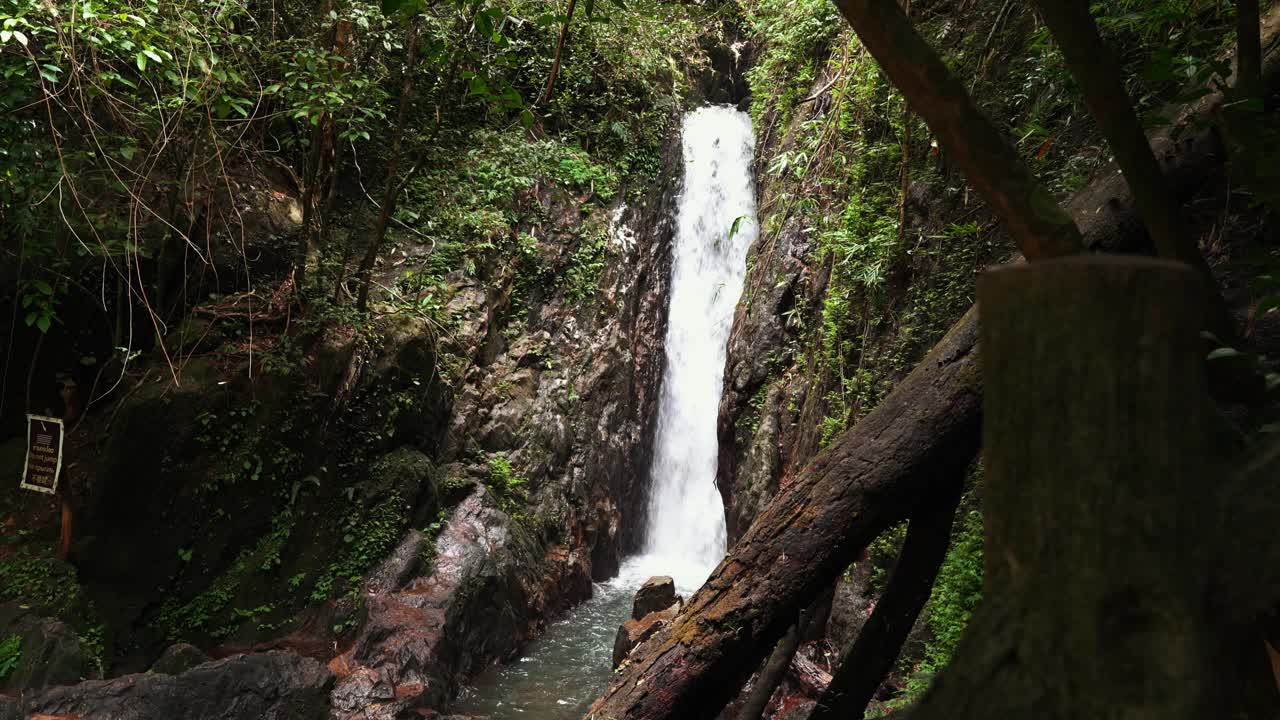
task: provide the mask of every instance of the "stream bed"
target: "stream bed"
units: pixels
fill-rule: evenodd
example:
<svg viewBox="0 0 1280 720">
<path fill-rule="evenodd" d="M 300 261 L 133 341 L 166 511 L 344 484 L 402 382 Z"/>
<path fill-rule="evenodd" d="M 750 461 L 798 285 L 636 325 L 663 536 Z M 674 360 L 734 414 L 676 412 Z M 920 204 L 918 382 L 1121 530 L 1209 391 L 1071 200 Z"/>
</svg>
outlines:
<svg viewBox="0 0 1280 720">
<path fill-rule="evenodd" d="M 614 578 L 594 585 L 592 597 L 546 628 L 546 632 L 527 646 L 522 657 L 508 664 L 495 666 L 482 673 L 462 693 L 449 711 L 457 714 L 485 716 L 495 720 L 526 718 L 530 720 L 578 720 L 612 680 L 611 655 L 618 626 L 629 617 L 634 593 L 647 578 L 656 575 L 674 575 L 677 579 L 677 591 L 687 599 L 705 578 L 706 570 L 690 578 L 687 569 L 673 568 L 663 557 L 647 555 L 628 559 Z"/>
</svg>

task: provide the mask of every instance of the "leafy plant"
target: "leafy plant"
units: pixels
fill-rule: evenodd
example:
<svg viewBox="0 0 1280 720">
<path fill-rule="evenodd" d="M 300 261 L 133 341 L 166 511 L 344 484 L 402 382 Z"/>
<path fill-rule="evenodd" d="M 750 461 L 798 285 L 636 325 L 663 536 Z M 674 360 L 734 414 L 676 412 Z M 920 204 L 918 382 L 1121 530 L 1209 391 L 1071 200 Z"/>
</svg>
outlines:
<svg viewBox="0 0 1280 720">
<path fill-rule="evenodd" d="M 11 635 L 0 642 L 0 681 L 5 680 L 17 667 L 21 657 L 21 637 L 17 635 Z"/>
</svg>

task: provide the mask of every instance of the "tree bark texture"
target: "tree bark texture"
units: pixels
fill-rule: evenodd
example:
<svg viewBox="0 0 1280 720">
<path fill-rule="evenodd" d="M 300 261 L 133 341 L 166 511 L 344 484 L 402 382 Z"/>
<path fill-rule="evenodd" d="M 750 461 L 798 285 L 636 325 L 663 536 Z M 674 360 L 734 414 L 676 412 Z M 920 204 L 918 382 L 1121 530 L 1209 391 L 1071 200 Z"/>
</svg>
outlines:
<svg viewBox="0 0 1280 720">
<path fill-rule="evenodd" d="M 766 508 L 669 628 L 632 652 L 631 663 L 585 716 L 594 720 L 694 720 L 714 717 L 767 655 L 793 621 L 796 613 L 834 580 L 870 540 L 892 524 L 907 518 L 918 500 L 936 491 L 936 479 L 963 470 L 978 448 L 982 384 L 977 355 L 977 309 L 972 307 L 887 398 L 818 458 Z M 1225 158 L 1216 131 L 1192 124 L 1222 105 L 1223 97 L 1217 93 L 1165 113 L 1175 119 L 1173 129 L 1156 134 L 1151 143 L 1179 199 L 1190 199 Z M 1076 194 L 1067 206 L 1088 247 L 1131 252 L 1141 250 L 1144 232 L 1124 179 L 1110 172 Z M 994 637 L 1009 631 L 995 613 L 979 624 Z M 1266 56 L 1267 81 L 1274 85 L 1280 77 L 1277 53 Z M 1280 12 L 1272 11 L 1264 25 L 1268 37 L 1280 26 Z"/>
<path fill-rule="evenodd" d="M 1261 26 L 1258 0 L 1236 0 L 1237 24 L 1236 76 L 1234 86 L 1237 95 L 1242 99 L 1253 100 L 1260 103 L 1263 99 L 1263 70 L 1261 40 Z"/>
<path fill-rule="evenodd" d="M 786 633 L 774 649 L 761 669 L 738 715 L 738 720 L 760 720 L 763 716 L 776 690 L 789 675 L 802 674 L 793 664 L 800 646 L 811 639 L 819 639 L 823 636 L 830 613 L 834 590 L 832 585 L 817 600 L 814 604 L 803 611 L 798 620 Z M 805 670 L 822 672 L 815 666 Z"/>
<path fill-rule="evenodd" d="M 952 662 L 912 716 L 913 720 L 979 718 L 1171 720 L 1209 717 L 1208 551 L 1205 541 L 1212 521 L 1205 420 L 1208 408 L 1199 333 L 1203 289 L 1196 274 L 1184 265 L 1160 260 L 1096 257 L 996 269 L 979 280 L 984 355 L 985 597 Z"/>
<path fill-rule="evenodd" d="M 851 646 L 843 654 L 831 682 L 807 720 L 831 720 L 863 717 L 870 701 L 899 656 L 902 646 L 931 594 L 935 580 L 949 547 L 952 527 L 963 486 L 963 475 L 959 475 L 912 515 L 903 548 L 892 572 L 885 590 Z"/>
</svg>

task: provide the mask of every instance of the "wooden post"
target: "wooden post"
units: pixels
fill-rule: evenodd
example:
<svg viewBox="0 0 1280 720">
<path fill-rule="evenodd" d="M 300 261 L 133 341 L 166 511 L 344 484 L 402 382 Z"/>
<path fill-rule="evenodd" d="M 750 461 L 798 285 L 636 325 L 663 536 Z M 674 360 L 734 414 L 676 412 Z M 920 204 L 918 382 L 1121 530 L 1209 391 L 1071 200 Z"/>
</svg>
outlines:
<svg viewBox="0 0 1280 720">
<path fill-rule="evenodd" d="M 60 501 L 60 535 L 58 553 L 59 559 L 66 560 L 69 555 L 71 544 L 73 528 L 73 511 L 69 497 L 70 491 L 68 482 L 64 481 L 57 495 Z M 65 379 L 60 394 L 64 404 L 63 423 L 64 441 L 65 433 L 70 431 L 83 409 L 77 386 L 74 380 Z"/>
<path fill-rule="evenodd" d="M 1204 285 L 1188 266 L 1160 260 L 1094 256 L 1007 267 L 988 272 L 979 282 L 984 399 L 986 574 L 983 602 L 948 668 L 911 718 L 1001 718 L 1143 720 L 1188 720 L 1216 716 L 1210 705 L 1212 679 L 1206 659 L 1213 644 L 1205 604 L 1208 588 L 1207 538 L 1214 519 L 1205 426 L 1207 406 L 1199 337 Z"/>
</svg>

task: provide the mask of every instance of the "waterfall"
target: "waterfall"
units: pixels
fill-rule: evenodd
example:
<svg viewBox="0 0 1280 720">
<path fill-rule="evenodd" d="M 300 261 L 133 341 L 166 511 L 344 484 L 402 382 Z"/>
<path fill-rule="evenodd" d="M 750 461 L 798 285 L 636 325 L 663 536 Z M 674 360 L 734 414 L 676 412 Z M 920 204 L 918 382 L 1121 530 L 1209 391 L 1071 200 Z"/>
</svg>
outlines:
<svg viewBox="0 0 1280 720">
<path fill-rule="evenodd" d="M 708 106 L 685 116 L 682 133 L 685 178 L 678 204 L 667 332 L 665 342 L 666 364 L 658 413 L 646 538 L 646 565 L 675 577 L 679 586 L 694 588 L 701 584 L 725 553 L 726 534 L 723 503 L 714 484 L 717 468 L 716 423 L 725 370 L 726 348 L 735 307 L 742 293 L 746 254 L 757 233 L 751 168 L 754 144 L 750 116 L 729 106 Z"/>
<path fill-rule="evenodd" d="M 618 625 L 629 616 L 634 592 L 649 575 L 671 575 L 685 597 L 697 589 L 725 554 L 726 533 L 723 505 L 714 483 L 717 467 L 716 423 L 725 369 L 726 347 L 734 310 L 742 291 L 746 251 L 757 235 L 751 171 L 753 141 L 750 117 L 727 106 L 711 106 L 689 113 L 683 123 L 684 190 L 678 201 L 668 325 L 665 341 L 666 365 L 658 411 L 645 552 L 625 560 L 616 578 L 595 585 L 593 597 L 547 628 L 546 634 L 532 643 L 522 661 L 495 669 L 469 689 L 452 711 L 501 719 L 569 720 L 580 717 L 610 681 L 610 659 Z"/>
</svg>

